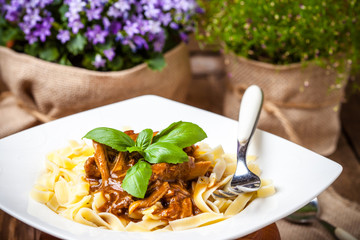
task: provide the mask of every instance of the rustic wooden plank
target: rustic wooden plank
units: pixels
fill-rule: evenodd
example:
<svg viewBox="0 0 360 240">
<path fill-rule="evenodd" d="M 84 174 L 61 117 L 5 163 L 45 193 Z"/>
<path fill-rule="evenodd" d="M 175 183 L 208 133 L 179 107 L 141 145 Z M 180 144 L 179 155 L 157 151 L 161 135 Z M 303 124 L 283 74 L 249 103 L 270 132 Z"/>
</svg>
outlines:
<svg viewBox="0 0 360 240">
<path fill-rule="evenodd" d="M 28 240 L 34 239 L 35 235 L 35 229 L 11 216 L 4 212 L 4 211 L 0 210 L 0 239 L 15 240 L 30 239 Z"/>
<path fill-rule="evenodd" d="M 185 103 L 193 106 L 213 112 L 220 114 L 223 114 L 223 101 L 225 89 L 223 78 L 224 77 L 221 73 L 220 75 L 212 75 L 193 77 L 191 85 Z"/>
<path fill-rule="evenodd" d="M 197 54 L 191 57 L 191 65 L 192 73 L 195 75 L 203 75 L 218 74 L 222 74 L 224 71 L 224 61 L 222 56 L 221 55 L 211 54 L 212 55 L 206 54 Z"/>
<path fill-rule="evenodd" d="M 344 135 L 342 135 L 339 140 L 337 150 L 333 154 L 328 157 L 337 162 L 343 166 L 343 171 L 337 180 L 332 185 L 337 192 L 342 196 L 347 199 L 360 203 L 360 190 L 359 192 L 360 186 L 360 165 L 354 153 L 345 139 Z"/>
<path fill-rule="evenodd" d="M 270 240 L 280 240 L 280 234 L 276 224 L 274 223 L 267 226 L 260 230 L 238 239 L 236 240 L 265 240 L 263 239 Z M 42 233 L 40 236 L 39 240 L 59 240 L 59 239 L 55 237 L 45 233 Z"/>
<path fill-rule="evenodd" d="M 347 90 L 348 94 L 348 98 L 346 102 L 342 106 L 341 114 L 341 118 L 343 129 L 345 133 L 350 146 L 354 152 L 360 164 L 360 94 L 359 92 L 351 94 L 352 86 L 350 82 Z M 360 73 L 355 81 L 360 85 Z"/>
</svg>

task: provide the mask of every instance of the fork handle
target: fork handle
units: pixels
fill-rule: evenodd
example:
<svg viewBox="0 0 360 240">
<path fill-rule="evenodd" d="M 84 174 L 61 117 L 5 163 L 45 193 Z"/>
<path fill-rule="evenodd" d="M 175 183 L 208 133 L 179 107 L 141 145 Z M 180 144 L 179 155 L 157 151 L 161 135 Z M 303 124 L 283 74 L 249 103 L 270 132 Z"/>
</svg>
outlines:
<svg viewBox="0 0 360 240">
<path fill-rule="evenodd" d="M 247 144 L 255 129 L 258 121 L 263 102 L 263 93 L 260 87 L 256 85 L 252 85 L 247 88 L 242 98 L 239 113 L 238 137 L 239 144 L 242 145 Z"/>
<path fill-rule="evenodd" d="M 339 227 L 336 227 L 326 221 L 319 218 L 316 219 L 324 226 L 324 228 L 327 230 L 332 234 L 335 239 L 340 240 L 357 240 L 357 238 L 350 234 L 350 233 Z"/>
</svg>

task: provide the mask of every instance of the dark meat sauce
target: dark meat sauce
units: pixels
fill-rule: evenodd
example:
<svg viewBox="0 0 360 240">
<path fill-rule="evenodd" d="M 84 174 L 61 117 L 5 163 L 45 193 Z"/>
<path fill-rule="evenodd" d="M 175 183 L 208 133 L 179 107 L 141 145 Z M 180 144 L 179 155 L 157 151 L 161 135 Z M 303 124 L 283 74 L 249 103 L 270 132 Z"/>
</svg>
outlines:
<svg viewBox="0 0 360 240">
<path fill-rule="evenodd" d="M 119 217 L 135 222 L 141 220 L 142 215 L 141 211 L 159 202 L 161 203 L 161 208 L 156 209 L 152 214 L 159 216 L 161 220 L 174 220 L 195 215 L 201 212 L 194 203 L 191 197 L 191 182 L 201 176 L 206 175 L 211 164 L 209 161 L 196 161 L 193 155 L 196 147 L 192 146 L 183 149 L 189 155 L 189 161 L 184 163 L 176 164 L 164 163 L 152 164 L 152 175 L 150 179 L 147 191 L 144 199 L 140 199 L 132 196 L 122 189 L 121 184 L 126 175 L 126 171 L 135 164 L 142 156 L 136 152 L 119 152 L 109 147 L 94 141 L 95 154 L 87 160 L 84 166 L 87 178 L 90 185 L 90 192 L 95 193 L 101 191 L 106 201 L 98 210 L 102 212 L 109 212 Z M 129 136 L 135 140 L 137 136 L 133 131 L 125 131 Z"/>
</svg>

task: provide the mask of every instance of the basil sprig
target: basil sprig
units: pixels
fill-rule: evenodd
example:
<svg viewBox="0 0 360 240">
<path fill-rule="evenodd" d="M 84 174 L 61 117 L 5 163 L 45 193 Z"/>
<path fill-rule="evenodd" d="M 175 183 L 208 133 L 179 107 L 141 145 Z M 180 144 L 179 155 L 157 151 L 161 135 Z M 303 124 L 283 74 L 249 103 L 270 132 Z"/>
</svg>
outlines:
<svg viewBox="0 0 360 240">
<path fill-rule="evenodd" d="M 183 148 L 190 146 L 202 140 L 207 137 L 206 133 L 197 125 L 193 123 L 180 121 L 173 123 L 153 137 L 153 130 L 149 129 L 145 129 L 140 132 L 135 142 L 126 134 L 124 132 L 111 128 L 102 127 L 93 129 L 86 134 L 84 138 L 90 139 L 108 146 L 118 151 L 138 152 L 144 157 L 129 169 L 121 185 L 124 190 L 133 196 L 140 198 L 144 198 L 152 172 L 150 163 L 154 164 L 157 163 L 182 163 L 188 161 L 188 156 L 183 150 Z"/>
</svg>

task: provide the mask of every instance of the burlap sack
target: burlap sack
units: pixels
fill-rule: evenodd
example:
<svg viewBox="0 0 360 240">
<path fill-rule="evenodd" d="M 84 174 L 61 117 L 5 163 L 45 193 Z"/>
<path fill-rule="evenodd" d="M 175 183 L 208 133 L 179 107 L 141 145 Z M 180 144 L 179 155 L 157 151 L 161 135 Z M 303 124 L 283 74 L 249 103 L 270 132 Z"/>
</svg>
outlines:
<svg viewBox="0 0 360 240">
<path fill-rule="evenodd" d="M 324 69 L 314 64 L 309 64 L 306 68 L 300 64 L 293 64 L 285 66 L 280 66 L 249 60 L 230 54 L 225 57 L 225 65 L 228 76 L 228 85 L 224 100 L 224 115 L 236 119 L 238 118 L 239 105 L 244 91 L 247 87 L 253 84 L 260 86 L 263 90 L 265 99 L 258 127 L 266 131 L 290 140 L 316 152 L 323 155 L 329 155 L 335 151 L 337 142 L 340 132 L 339 107 L 344 94 L 344 87 L 340 87 L 334 90 L 329 91 L 331 85 L 335 85 L 335 81 L 337 76 L 335 72 Z"/>
<path fill-rule="evenodd" d="M 44 61 L 25 54 L 17 53 L 7 48 L 0 47 L 0 79 L 11 92 L 12 96 L 8 94 L 0 98 L 0 138 L 37 124 L 41 121 L 46 121 L 100 106 L 146 94 L 154 94 L 179 101 L 183 101 L 186 97 L 188 85 L 191 79 L 191 71 L 188 51 L 186 44 L 181 44 L 164 55 L 167 65 L 161 72 L 149 69 L 145 63 L 127 70 L 115 72 L 101 72 L 66 66 Z"/>
<path fill-rule="evenodd" d="M 337 227 L 342 228 L 360 240 L 360 206 L 355 202 L 348 201 L 337 193 L 332 187 L 328 189 L 318 196 L 318 198 L 320 209 L 319 217 Z M 282 240 L 312 240 L 333 239 L 332 235 L 318 222 L 316 221 L 311 224 L 305 224 L 301 225 L 289 222 L 284 219 L 276 222 Z"/>
</svg>

